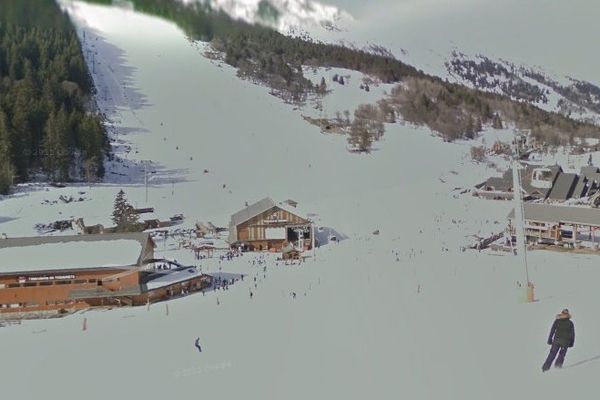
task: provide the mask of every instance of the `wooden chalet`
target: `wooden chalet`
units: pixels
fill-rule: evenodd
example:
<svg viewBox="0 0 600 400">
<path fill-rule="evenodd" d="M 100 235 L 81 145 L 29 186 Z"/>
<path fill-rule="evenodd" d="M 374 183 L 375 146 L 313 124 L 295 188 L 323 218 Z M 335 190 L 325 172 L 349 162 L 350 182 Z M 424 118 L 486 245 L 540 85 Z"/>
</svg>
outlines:
<svg viewBox="0 0 600 400">
<path fill-rule="evenodd" d="M 233 247 L 241 247 L 246 250 L 255 251 L 281 251 L 286 242 L 292 243 L 298 248 L 311 249 L 313 245 L 313 227 L 312 222 L 295 208 L 286 203 L 275 203 L 271 198 L 266 198 L 247 207 L 232 215 L 229 227 L 229 244 Z"/>
<path fill-rule="evenodd" d="M 210 222 L 205 223 L 201 222 L 196 222 L 195 227 L 196 238 L 202 238 L 212 236 L 214 237 L 218 232 L 218 230 L 216 226 Z"/>
</svg>

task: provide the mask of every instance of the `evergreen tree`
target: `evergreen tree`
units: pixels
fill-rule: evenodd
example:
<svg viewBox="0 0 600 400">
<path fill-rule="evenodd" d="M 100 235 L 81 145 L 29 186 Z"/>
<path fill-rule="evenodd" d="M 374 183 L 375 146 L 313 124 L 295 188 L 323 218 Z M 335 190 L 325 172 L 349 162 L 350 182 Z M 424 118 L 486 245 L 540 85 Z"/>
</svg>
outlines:
<svg viewBox="0 0 600 400">
<path fill-rule="evenodd" d="M 137 231 L 140 227 L 138 221 L 139 217 L 132 205 L 128 203 L 123 190 L 120 190 L 115 199 L 112 216 L 112 221 L 115 223 L 117 232 L 126 232 Z"/>
<path fill-rule="evenodd" d="M 14 171 L 11 161 L 10 143 L 6 115 L 0 108 L 0 194 L 7 194 L 11 184 Z"/>
<path fill-rule="evenodd" d="M 498 113 L 494 113 L 494 115 L 492 121 L 492 127 L 495 129 L 503 129 L 503 124 L 501 119 Z"/>
<path fill-rule="evenodd" d="M 8 176 L 18 175 L 21 181 L 26 181 L 32 171 L 44 170 L 50 179 L 68 180 L 83 175 L 76 172 L 84 169 L 98 176 L 103 176 L 104 157 L 109 147 L 106 132 L 100 116 L 88 113 L 93 87 L 81 50 L 77 34 L 68 16 L 55 1 L 0 0 L 0 110 L 2 117 L 0 160 L 0 190 L 5 192 Z"/>
<path fill-rule="evenodd" d="M 470 115 L 469 115 L 466 122 L 465 133 L 466 138 L 470 139 L 474 139 L 475 122 L 472 116 Z"/>
<path fill-rule="evenodd" d="M 476 120 L 474 128 L 474 132 L 477 133 L 481 132 L 483 129 L 482 125 L 482 121 L 480 117 L 479 116 Z"/>
<path fill-rule="evenodd" d="M 323 95 L 326 94 L 327 90 L 327 87 L 326 82 L 324 77 L 322 77 L 322 78 L 318 87 L 317 86 L 317 91 L 318 93 Z"/>
<path fill-rule="evenodd" d="M 64 180 L 68 179 L 68 172 L 71 159 L 71 155 L 69 143 L 68 120 L 63 108 L 57 113 L 51 113 L 46 123 L 45 130 L 45 136 L 43 142 L 43 148 L 44 166 L 46 171 L 51 179 L 55 179 Z"/>
</svg>

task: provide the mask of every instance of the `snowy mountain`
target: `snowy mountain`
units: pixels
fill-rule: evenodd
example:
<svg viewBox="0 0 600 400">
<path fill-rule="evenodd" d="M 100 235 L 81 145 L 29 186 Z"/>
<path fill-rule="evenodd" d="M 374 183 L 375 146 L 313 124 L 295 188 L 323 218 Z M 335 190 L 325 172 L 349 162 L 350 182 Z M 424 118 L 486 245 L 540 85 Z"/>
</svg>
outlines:
<svg viewBox="0 0 600 400">
<path fill-rule="evenodd" d="M 493 60 L 483 55 L 470 57 L 455 50 L 446 64 L 447 72 L 455 81 L 465 85 L 487 91 L 506 95 L 515 100 L 528 102 L 548 111 L 558 112 L 575 119 L 588 121 L 598 124 L 600 120 L 600 87 L 589 82 L 575 79 L 568 76 L 560 77 L 553 76 L 540 69 L 522 65 L 518 66 L 506 60 Z"/>
<path fill-rule="evenodd" d="M 214 9 L 223 11 L 236 19 L 240 19 L 249 23 L 259 23 L 274 28 L 283 33 L 291 33 L 309 28 L 320 27 L 329 30 L 335 30 L 340 29 L 340 25 L 351 21 L 352 17 L 347 13 L 333 6 L 310 0 L 211 0 L 207 3 Z M 178 0 L 188 4 L 194 3 L 201 0 Z"/>
<path fill-rule="evenodd" d="M 114 392 L 123 398 L 166 399 L 175 396 L 238 399 L 357 399 L 474 400 L 594 398 L 600 366 L 598 256 L 541 251 L 528 254 L 531 280 L 535 283 L 537 302 L 519 305 L 519 283 L 524 280 L 523 266 L 516 257 L 460 250 L 474 239 L 504 230 L 511 203 L 482 201 L 463 191 L 495 173 L 507 161 L 492 155 L 488 164 L 471 161 L 470 147 L 513 140 L 513 131 L 487 129 L 477 141 L 446 143 L 426 128 L 397 123 L 389 125 L 384 144 L 371 154 L 349 154 L 344 147 L 345 137 L 324 134 L 301 118 L 304 111 L 271 96 L 267 88 L 238 78 L 233 68 L 204 56 L 207 44 L 191 42 L 175 23 L 122 8 L 64 1 L 65 8 L 75 23 L 98 91 L 96 100 L 109 121 L 114 159 L 108 163 L 106 183 L 55 187 L 22 185 L 14 195 L 0 199 L 0 231 L 10 236 L 33 235 L 35 223 L 83 216 L 87 223 L 109 223 L 114 196 L 122 187 L 135 207 L 154 206 L 159 218 L 183 212 L 187 229 L 198 219 L 225 227 L 231 214 L 263 196 L 297 200 L 320 226 L 336 228 L 350 239 L 320 248 L 302 265 L 286 265 L 276 260 L 277 254 L 247 254 L 228 262 L 214 258 L 198 261 L 189 250 L 159 239 L 156 255 L 200 265 L 204 273 L 245 273 L 246 279 L 225 290 L 180 298 L 148 307 L 94 310 L 60 319 L 28 321 L 0 328 L 2 393 L 9 399 L 49 398 L 104 400 Z M 406 33 L 419 24 L 432 35 L 418 10 L 441 13 L 476 1 L 454 1 L 433 11 L 423 9 L 435 2 L 384 0 L 378 3 L 344 0 L 355 17 L 355 28 L 347 32 L 318 30 L 334 38 L 383 45 L 396 55 L 411 58 L 444 74 L 448 52 L 423 44 L 421 54 Z M 568 306 L 578 329 L 575 347 L 569 350 L 564 369 L 541 374 L 541 366 L 548 350 L 545 340 L 556 313 Z M 389 86 L 374 87 L 369 93 L 359 89 L 360 73 L 317 68 L 309 77 L 317 82 L 338 72 L 350 77 L 349 84 L 334 86 L 324 105 L 330 113 L 380 98 Z M 85 201 L 64 203 L 59 196 L 78 196 L 85 191 Z M 585 165 L 588 155 L 570 156 L 570 162 Z M 367 20 L 374 30 L 356 28 Z M 202 354 L 193 345 L 197 337 L 202 344 Z M 592 160 L 599 165 L 600 153 L 595 152 Z M 149 176 L 147 190 L 143 183 L 145 171 Z"/>
</svg>

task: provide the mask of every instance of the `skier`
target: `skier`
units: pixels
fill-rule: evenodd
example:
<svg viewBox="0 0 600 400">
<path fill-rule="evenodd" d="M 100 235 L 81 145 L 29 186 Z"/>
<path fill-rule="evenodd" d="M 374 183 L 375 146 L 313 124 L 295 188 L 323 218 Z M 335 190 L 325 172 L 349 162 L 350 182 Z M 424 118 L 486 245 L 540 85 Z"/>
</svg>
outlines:
<svg viewBox="0 0 600 400">
<path fill-rule="evenodd" d="M 195 341 L 195 347 L 199 350 L 197 351 L 202 352 L 202 350 L 199 342 L 199 338 L 198 337 Z"/>
<path fill-rule="evenodd" d="M 542 367 L 542 371 L 545 372 L 550 369 L 551 365 L 558 353 L 558 357 L 554 364 L 556 368 L 562 368 L 562 367 L 568 348 L 573 347 L 575 336 L 574 324 L 571 320 L 571 316 L 568 309 L 563 309 L 560 314 L 557 315 L 550 332 L 548 339 L 548 345 L 551 345 L 550 351 L 546 360 Z"/>
</svg>

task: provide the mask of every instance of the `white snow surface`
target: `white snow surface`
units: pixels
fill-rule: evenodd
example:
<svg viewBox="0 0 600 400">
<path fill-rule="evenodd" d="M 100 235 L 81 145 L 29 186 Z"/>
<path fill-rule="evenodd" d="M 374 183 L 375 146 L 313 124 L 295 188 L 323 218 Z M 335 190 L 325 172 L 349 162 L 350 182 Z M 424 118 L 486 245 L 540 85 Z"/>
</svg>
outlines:
<svg viewBox="0 0 600 400">
<path fill-rule="evenodd" d="M 118 133 L 111 138 L 116 154 L 127 162 L 108 164 L 107 183 L 58 189 L 37 185 L 24 186 L 0 202 L 0 231 L 10 236 L 32 235 L 34 224 L 83 215 L 87 224 L 109 221 L 114 196 L 122 186 L 134 206 L 151 206 L 166 216 L 183 213 L 189 221 L 203 220 L 225 227 L 231 214 L 266 195 L 279 200 L 293 198 L 322 225 L 335 228 L 350 239 L 320 248 L 303 265 L 287 266 L 266 255 L 265 271 L 252 254 L 219 263 L 218 258 L 195 261 L 190 251 L 157 243 L 157 257 L 176 259 L 184 265 L 199 264 L 204 272 L 247 274 L 245 279 L 226 290 L 185 297 L 167 303 L 147 307 L 91 311 L 60 319 L 27 321 L 0 330 L 2 395 L 11 399 L 53 398 L 103 400 L 117 393 L 120 398 L 166 399 L 175 396 L 201 396 L 218 399 L 489 399 L 524 398 L 535 399 L 592 398 L 600 369 L 600 334 L 597 256 L 535 251 L 527 255 L 538 302 L 518 304 L 517 281 L 524 282 L 523 268 L 515 257 L 458 250 L 477 236 L 503 231 L 511 203 L 479 200 L 461 192 L 495 173 L 493 168 L 470 161 L 470 143 L 446 143 L 426 129 L 402 124 L 388 125 L 384 139 L 370 156 L 347 153 L 343 136 L 324 135 L 303 120 L 301 111 L 268 94 L 268 89 L 238 79 L 233 69 L 202 58 L 203 45 L 189 43 L 182 32 L 170 23 L 126 10 L 74 2 L 66 5 L 95 61 L 94 79 L 98 87 L 98 102 Z M 572 311 L 577 330 L 576 346 L 568 352 L 564 370 L 541 374 L 541 365 L 547 353 L 546 336 L 556 313 L 566 306 Z M 87 201 L 67 204 L 43 202 L 86 190 Z M 138 161 L 152 160 L 147 202 Z M 487 130 L 480 140 L 506 139 L 508 132 Z M 343 89 L 346 96 L 367 96 L 354 85 Z M 199 337 L 202 354 L 193 346 Z"/>
<path fill-rule="evenodd" d="M 224 11 L 232 17 L 250 23 L 259 23 L 270 26 L 283 33 L 308 28 L 331 28 L 343 23 L 347 23 L 353 19 L 350 15 L 337 7 L 310 0 L 210 0 L 209 3 L 213 9 Z M 279 14 L 276 18 L 266 18 L 260 15 L 259 6 L 263 1 Z M 200 0 L 178 0 L 186 4 L 196 3 Z"/>
<path fill-rule="evenodd" d="M 37 245 L 14 247 L 0 248 L 0 259 L 3 263 L 0 267 L 0 273 L 16 273 L 30 271 L 48 271 L 66 269 L 84 269 L 104 267 L 128 266 L 136 264 L 141 252 L 141 246 L 138 241 L 121 239 L 113 240 L 88 242 L 80 241 L 74 242 L 46 243 Z"/>
<path fill-rule="evenodd" d="M 583 0 L 574 0 L 570 2 L 549 2 L 542 0 L 378 0 L 374 3 L 360 0 L 328 0 L 328 3 L 351 14 L 353 19 L 345 30 L 325 32 L 319 30 L 309 31 L 317 38 L 330 41 L 350 41 L 358 45 L 377 44 L 390 49 L 397 57 L 430 73 L 444 77 L 448 74 L 443 66 L 453 49 L 474 55 L 482 54 L 493 59 L 503 59 L 519 65 L 540 66 L 548 72 L 566 75 L 600 84 L 600 74 L 595 66 L 600 63 L 597 52 L 589 51 L 594 47 L 598 31 L 596 20 L 600 12 L 600 3 Z"/>
<path fill-rule="evenodd" d="M 147 290 L 152 290 L 188 280 L 192 278 L 197 277 L 202 275 L 201 271 L 197 270 L 193 268 L 189 268 L 181 271 L 173 271 L 165 274 L 146 283 Z"/>
</svg>

